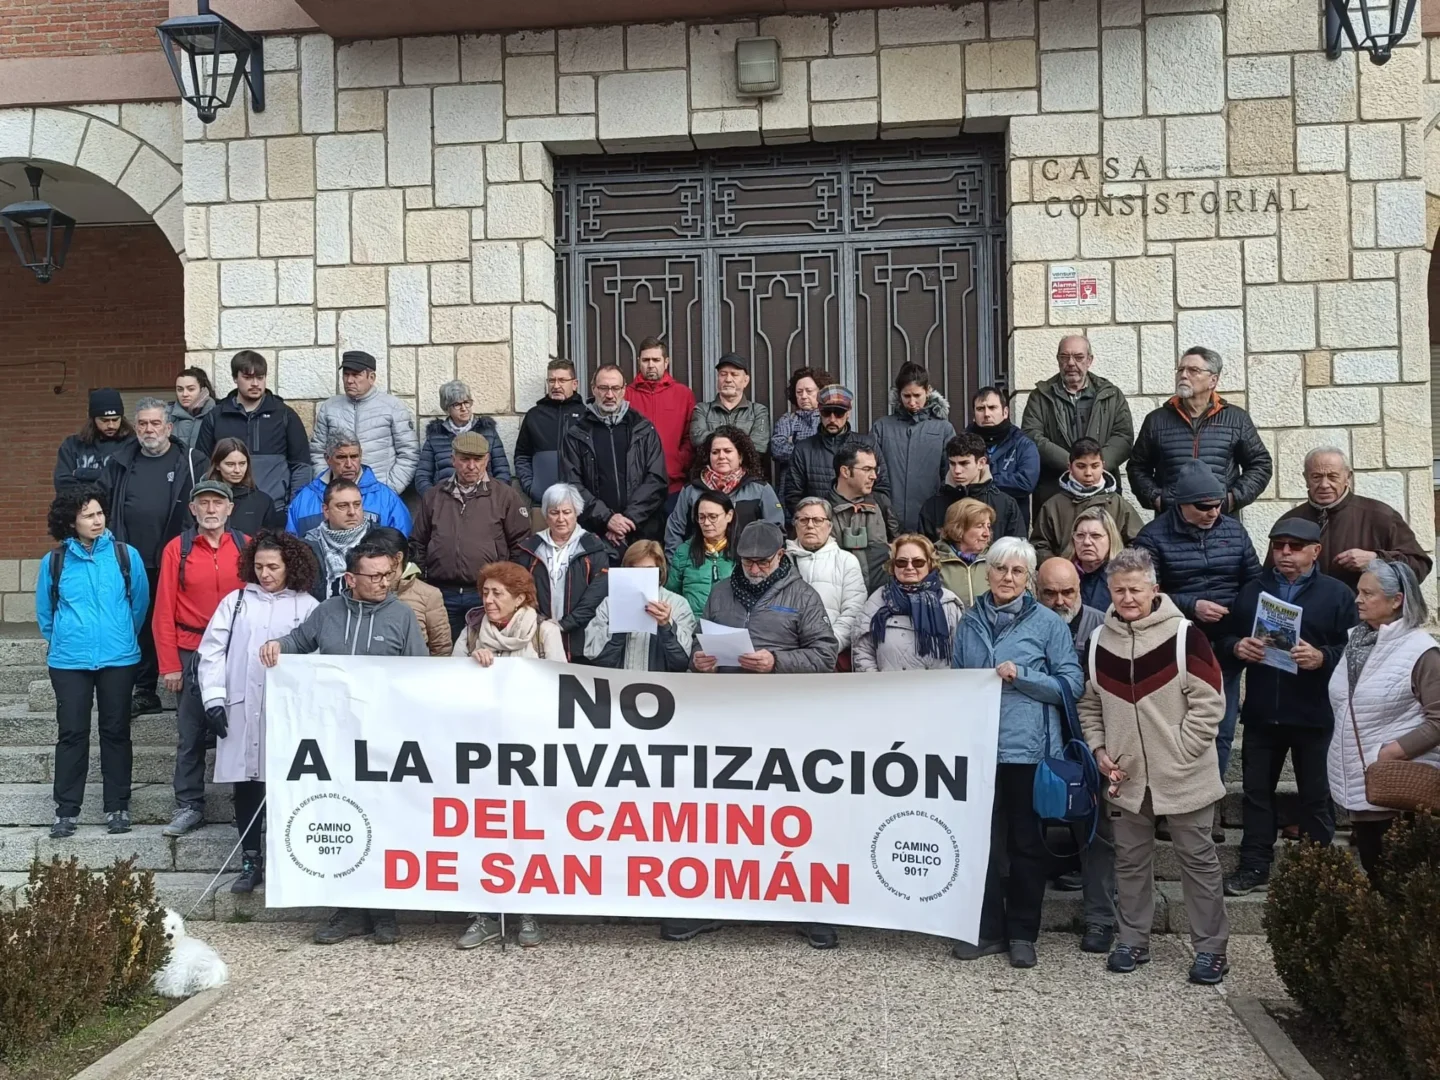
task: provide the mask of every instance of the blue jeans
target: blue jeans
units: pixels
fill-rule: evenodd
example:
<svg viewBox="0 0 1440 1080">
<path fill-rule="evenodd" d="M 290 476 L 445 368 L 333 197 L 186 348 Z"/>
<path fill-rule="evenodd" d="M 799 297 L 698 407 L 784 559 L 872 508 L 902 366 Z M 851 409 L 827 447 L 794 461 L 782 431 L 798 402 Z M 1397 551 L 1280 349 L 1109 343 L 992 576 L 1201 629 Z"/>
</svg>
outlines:
<svg viewBox="0 0 1440 1080">
<path fill-rule="evenodd" d="M 1223 687 L 1226 703 L 1225 712 L 1216 741 L 1219 763 L 1219 770 L 1222 782 L 1226 774 L 1238 718 L 1241 672 L 1237 670 L 1223 672 Z"/>
<path fill-rule="evenodd" d="M 478 590 L 472 586 L 452 586 L 444 585 L 439 587 L 451 628 L 452 640 L 458 641 L 465 628 L 465 618 L 469 610 L 481 606 L 481 600 Z"/>
</svg>

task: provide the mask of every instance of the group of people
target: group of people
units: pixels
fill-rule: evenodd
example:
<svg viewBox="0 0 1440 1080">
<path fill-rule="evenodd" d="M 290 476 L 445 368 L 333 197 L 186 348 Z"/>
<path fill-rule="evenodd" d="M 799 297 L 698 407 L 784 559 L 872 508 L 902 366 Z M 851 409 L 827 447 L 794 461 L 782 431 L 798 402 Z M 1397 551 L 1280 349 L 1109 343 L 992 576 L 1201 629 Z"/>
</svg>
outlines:
<svg viewBox="0 0 1440 1080">
<path fill-rule="evenodd" d="M 1299 834 L 1329 843 L 1335 802 L 1349 810 L 1356 847 L 1370 870 L 1393 812 L 1364 802 L 1364 763 L 1397 756 L 1440 764 L 1440 650 L 1425 632 L 1419 585 L 1432 563 L 1394 509 L 1357 494 L 1342 450 L 1313 450 L 1303 465 L 1309 498 L 1273 526 L 1264 565 L 1235 514 L 1269 485 L 1272 463 L 1247 414 L 1217 394 L 1222 358 L 1197 346 L 1178 360 L 1175 396 L 1147 416 L 1136 439 L 1124 394 L 1094 374 L 1088 341 L 1068 336 L 1057 347 L 1057 374 L 1034 388 L 1018 428 L 995 387 L 975 392 L 972 422 L 957 433 L 924 368 L 907 363 L 894 380 L 890 413 L 863 434 L 852 428 L 854 394 L 810 367 L 792 373 L 783 417 L 748 399 L 748 362 L 730 353 L 717 362 L 718 398 L 702 403 L 673 378 L 664 342 L 642 341 L 632 382 L 613 364 L 596 368 L 583 400 L 573 364 L 551 361 L 544 396 L 524 417 L 512 459 L 463 382 L 446 383 L 422 444 L 408 408 L 376 387 L 374 358 L 352 351 L 342 357 L 343 393 L 321 404 L 309 439 L 293 410 L 267 391 L 265 358 L 243 351 L 231 363 L 236 390 L 218 404 L 202 370 L 182 372 L 173 404 L 142 398 L 127 422 L 115 390 L 93 392 L 88 426 L 61 447 L 49 528 L 60 547 L 41 564 L 36 603 L 58 701 L 54 837 L 74 835 L 83 791 L 92 703 L 97 701 L 107 828 L 129 829 L 130 716 L 157 708 L 153 678 L 178 695 L 175 813 L 164 833 L 179 837 L 204 822 L 206 746 L 216 747 L 214 782 L 234 784 L 242 863 L 235 892 L 264 882 L 263 671 L 285 653 L 466 657 L 483 666 L 515 656 L 644 671 L 770 673 L 986 668 L 1004 680 L 989 865 L 978 941 L 954 945 L 960 960 L 1004 952 L 1015 967 L 1033 967 L 1044 891 L 1053 867 L 1031 796 L 1037 764 L 1072 732 L 1082 732 L 1107 780 L 1106 808 L 1080 858 L 1086 929 L 1080 945 L 1123 973 L 1148 960 L 1156 836 L 1175 844 L 1197 957 L 1189 977 L 1205 984 L 1224 978 L 1228 929 L 1222 897 L 1264 885 L 1278 828 L 1273 796 L 1286 753 L 1292 753 L 1304 811 Z M 1237 719 L 1245 721 L 1242 868 L 1221 881 L 1217 810 Z M 607 573 L 612 566 L 655 569 L 654 632 L 610 633 Z M 1265 594 L 1304 608 L 1290 672 L 1266 663 L 1276 650 L 1254 634 L 1256 608 Z M 360 934 L 396 940 L 394 913 L 339 910 L 315 935 L 324 944 Z M 726 668 L 699 646 L 699 619 L 747 629 L 754 649 Z M 478 913 L 458 941 L 469 949 L 500 936 L 495 918 Z M 719 924 L 668 920 L 661 936 L 685 941 Z M 838 944 L 834 927 L 806 923 L 800 930 L 817 949 Z M 520 944 L 539 944 L 539 924 L 519 916 Z M 1120 486 L 1125 464 L 1135 502 L 1154 515 L 1147 524 Z M 1350 721 L 1355 738 L 1332 737 L 1337 716 Z"/>
</svg>

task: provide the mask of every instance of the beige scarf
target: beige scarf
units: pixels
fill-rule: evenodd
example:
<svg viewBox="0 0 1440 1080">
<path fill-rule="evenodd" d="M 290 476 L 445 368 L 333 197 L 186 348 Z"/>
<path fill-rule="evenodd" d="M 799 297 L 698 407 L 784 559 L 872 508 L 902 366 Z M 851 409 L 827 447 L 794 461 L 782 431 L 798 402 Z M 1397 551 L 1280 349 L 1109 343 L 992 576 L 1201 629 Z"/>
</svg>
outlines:
<svg viewBox="0 0 1440 1080">
<path fill-rule="evenodd" d="M 506 627 L 500 628 L 493 625 L 488 618 L 482 618 L 478 627 L 471 627 L 467 633 L 467 651 L 472 653 L 479 648 L 485 648 L 499 656 L 516 656 L 545 659 L 543 643 L 539 631 L 541 623 L 535 608 L 521 607 L 515 613 Z"/>
</svg>

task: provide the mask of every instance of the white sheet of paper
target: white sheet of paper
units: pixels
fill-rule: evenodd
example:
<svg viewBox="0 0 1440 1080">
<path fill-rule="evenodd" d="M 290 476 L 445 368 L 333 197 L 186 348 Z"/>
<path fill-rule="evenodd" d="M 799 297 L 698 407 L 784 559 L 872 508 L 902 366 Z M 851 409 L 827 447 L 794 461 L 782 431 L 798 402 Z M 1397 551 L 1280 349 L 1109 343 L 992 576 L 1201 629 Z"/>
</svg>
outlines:
<svg viewBox="0 0 1440 1080">
<path fill-rule="evenodd" d="M 731 627 L 702 619 L 699 637 L 700 651 L 716 658 L 718 665 L 724 667 L 738 667 L 740 655 L 755 651 L 747 629 Z"/>
<path fill-rule="evenodd" d="M 611 633 L 655 633 L 658 623 L 645 609 L 646 603 L 660 600 L 659 570 L 654 567 L 612 568 L 608 573 L 609 623 Z"/>
</svg>

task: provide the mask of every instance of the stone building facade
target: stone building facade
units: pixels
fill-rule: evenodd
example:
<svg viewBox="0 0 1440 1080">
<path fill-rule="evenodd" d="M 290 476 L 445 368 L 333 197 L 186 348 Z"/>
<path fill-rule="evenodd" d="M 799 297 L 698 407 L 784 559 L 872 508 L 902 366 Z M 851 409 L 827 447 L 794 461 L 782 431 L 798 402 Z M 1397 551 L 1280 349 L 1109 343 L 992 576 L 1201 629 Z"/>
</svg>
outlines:
<svg viewBox="0 0 1440 1080">
<path fill-rule="evenodd" d="M 235 105 L 207 127 L 178 104 L 0 105 L 0 158 L 71 163 L 123 188 L 154 218 L 183 262 L 186 363 L 212 370 L 223 394 L 232 352 L 253 347 L 272 360 L 271 386 L 309 418 L 315 401 L 336 392 L 338 353 L 360 347 L 378 357 L 380 382 L 426 417 L 438 413 L 437 386 L 462 377 L 512 446 L 520 415 L 541 393 L 546 362 L 559 353 L 553 188 L 555 155 L 999 134 L 1006 145 L 1008 260 L 1004 275 L 1010 384 L 1022 391 L 1053 372 L 1055 343 L 1068 331 L 1088 335 L 1099 372 L 1129 393 L 1137 422 L 1170 394 L 1178 348 L 1205 343 L 1226 358 L 1221 393 L 1249 408 L 1275 460 L 1275 479 L 1244 519 L 1256 536 L 1305 494 L 1300 462 L 1314 445 L 1341 445 L 1356 464 L 1358 489 L 1404 510 L 1424 542 L 1434 546 L 1428 288 L 1433 215 L 1427 224 L 1427 182 L 1440 193 L 1440 142 L 1431 130 L 1439 106 L 1420 20 L 1384 67 L 1351 53 L 1325 58 L 1319 0 L 991 0 L 987 2 L 708 21 L 344 40 L 296 25 L 266 38 L 267 109 Z M 780 40 L 784 92 L 764 100 L 736 95 L 733 42 L 760 34 Z M 27 617 L 23 588 L 34 567 L 9 550 L 0 567 L 5 619 Z M 1083 303 L 1070 302 L 1065 285 L 1082 283 Z"/>
</svg>

